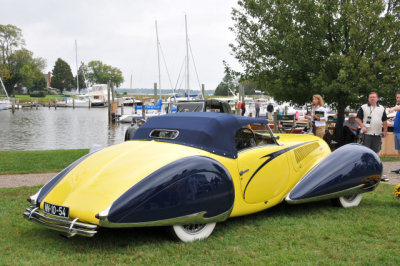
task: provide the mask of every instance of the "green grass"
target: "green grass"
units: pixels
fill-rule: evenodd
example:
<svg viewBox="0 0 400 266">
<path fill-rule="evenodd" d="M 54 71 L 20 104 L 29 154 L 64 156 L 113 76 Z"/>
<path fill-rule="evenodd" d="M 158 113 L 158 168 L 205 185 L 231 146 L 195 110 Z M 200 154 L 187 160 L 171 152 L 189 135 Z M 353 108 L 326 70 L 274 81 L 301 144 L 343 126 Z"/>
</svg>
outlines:
<svg viewBox="0 0 400 266">
<path fill-rule="evenodd" d="M 49 99 L 53 102 L 56 100 L 54 99 L 58 99 L 60 100 L 64 98 L 56 95 L 47 95 L 44 97 L 32 97 L 29 95 L 15 95 L 15 102 L 24 103 L 31 102 L 38 102 L 44 104 L 48 103 Z M 6 95 L 0 95 L 0 98 L 4 97 L 5 99 Z"/>
<path fill-rule="evenodd" d="M 393 197 L 394 185 L 381 184 L 375 192 L 365 194 L 359 207 L 347 209 L 332 207 L 329 201 L 297 205 L 280 205 L 256 214 L 235 218 L 219 223 L 211 236 L 206 240 L 187 244 L 174 242 L 169 237 L 165 228 L 104 229 L 92 238 L 76 237 L 69 239 L 61 238 L 58 233 L 23 219 L 21 214 L 27 206 L 26 197 L 35 193 L 40 187 L 0 188 L 0 265 L 39 264 L 76 265 L 89 264 L 114 265 L 123 264 L 140 265 L 147 264 L 169 265 L 173 264 L 184 265 L 261 265 L 265 264 L 280 265 L 293 264 L 350 265 L 400 265 L 400 200 Z"/>
<path fill-rule="evenodd" d="M 389 156 L 391 157 L 385 156 L 380 156 L 381 161 L 384 162 L 399 161 L 400 159 L 399 160 L 398 156 Z"/>
<path fill-rule="evenodd" d="M 0 151 L 0 174 L 34 173 L 53 172 L 57 172 L 63 169 L 77 159 L 88 153 L 89 149 L 80 149 L 76 150 L 54 150 L 32 151 Z"/>
</svg>

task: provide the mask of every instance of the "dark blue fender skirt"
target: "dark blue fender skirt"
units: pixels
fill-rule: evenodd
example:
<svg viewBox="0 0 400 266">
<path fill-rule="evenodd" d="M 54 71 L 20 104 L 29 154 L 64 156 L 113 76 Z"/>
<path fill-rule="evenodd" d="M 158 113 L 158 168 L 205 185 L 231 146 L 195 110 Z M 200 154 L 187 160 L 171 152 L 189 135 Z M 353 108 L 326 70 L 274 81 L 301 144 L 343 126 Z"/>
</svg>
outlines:
<svg viewBox="0 0 400 266">
<path fill-rule="evenodd" d="M 374 190 L 380 181 L 382 173 L 382 164 L 378 155 L 370 149 L 364 146 L 357 144 L 348 144 L 336 150 L 306 174 L 288 195 L 286 201 L 293 204 L 339 197 L 354 194 L 362 193 Z"/>
<path fill-rule="evenodd" d="M 230 175 L 223 165 L 211 158 L 200 156 L 192 156 L 178 160 L 163 167 L 154 172 L 135 185 L 127 191 L 114 202 L 108 212 L 103 218 L 100 212 L 100 225 L 110 227 L 143 226 L 164 225 L 182 223 L 197 223 L 224 220 L 228 217 L 232 209 L 234 201 L 234 186 Z"/>
</svg>

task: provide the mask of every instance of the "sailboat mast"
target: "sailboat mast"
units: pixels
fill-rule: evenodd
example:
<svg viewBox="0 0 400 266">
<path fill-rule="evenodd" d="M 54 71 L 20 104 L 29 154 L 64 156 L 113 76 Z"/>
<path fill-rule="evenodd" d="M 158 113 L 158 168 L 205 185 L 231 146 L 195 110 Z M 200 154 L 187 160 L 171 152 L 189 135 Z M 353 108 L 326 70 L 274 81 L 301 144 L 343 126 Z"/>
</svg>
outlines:
<svg viewBox="0 0 400 266">
<path fill-rule="evenodd" d="M 78 63 L 77 48 L 77 40 L 75 40 L 75 44 L 76 60 L 76 66 L 77 72 L 76 76 L 77 82 L 77 90 L 78 94 L 80 94 L 79 83 L 79 72 Z"/>
<path fill-rule="evenodd" d="M 186 41 L 186 88 L 187 98 L 189 101 L 189 60 L 188 43 L 187 25 L 187 17 L 185 13 L 185 23 Z"/>
<path fill-rule="evenodd" d="M 157 21 L 155 21 L 156 30 L 157 46 L 157 50 L 158 66 L 158 70 L 159 84 L 158 84 L 160 92 L 160 99 L 161 97 L 161 79 L 160 62 L 160 56 L 159 47 L 160 45 L 158 35 L 158 30 Z"/>
<path fill-rule="evenodd" d="M 6 87 L 5 87 L 1 77 L 0 76 L 0 81 L 2 86 L 4 90 L 8 100 L 9 100 L 9 96 L 7 92 Z"/>
<path fill-rule="evenodd" d="M 130 83 L 130 88 L 132 96 L 133 98 L 133 93 L 132 80 L 133 76 L 132 78 L 132 74 L 131 72 Z"/>
</svg>

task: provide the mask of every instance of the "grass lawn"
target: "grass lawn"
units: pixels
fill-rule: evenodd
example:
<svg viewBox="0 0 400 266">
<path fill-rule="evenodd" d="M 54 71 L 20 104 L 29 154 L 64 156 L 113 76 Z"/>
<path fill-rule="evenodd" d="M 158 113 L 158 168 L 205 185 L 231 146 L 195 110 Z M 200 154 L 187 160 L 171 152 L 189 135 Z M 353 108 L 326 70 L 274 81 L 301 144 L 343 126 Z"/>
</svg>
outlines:
<svg viewBox="0 0 400 266">
<path fill-rule="evenodd" d="M 79 150 L 54 150 L 32 151 L 0 151 L 0 174 L 13 174 L 34 173 L 57 172 L 63 169 L 75 160 L 88 153 L 88 149 L 83 149 Z M 381 161 L 399 161 L 398 157 L 381 157 Z"/>
<path fill-rule="evenodd" d="M 271 264 L 276 265 L 297 264 L 301 265 L 308 264 L 330 265 L 334 264 L 359 265 L 383 264 L 400 265 L 400 199 L 396 199 L 393 194 L 394 186 L 382 183 L 375 192 L 365 194 L 359 207 L 347 209 L 332 207 L 329 201 L 297 205 L 280 205 L 260 213 L 231 219 L 218 224 L 213 234 L 206 240 L 187 244 L 174 242 L 169 238 L 165 228 L 103 229 L 93 238 L 77 237 L 67 239 L 60 237 L 58 233 L 23 219 L 21 214 L 28 205 L 25 199 L 36 192 L 41 187 L 0 188 L 0 265 L 36 264 L 65 264 L 72 265 L 91 264 L 114 265 L 118 264 L 197 265 L 225 265 L 229 264 L 250 265 Z"/>
<path fill-rule="evenodd" d="M 0 151 L 0 174 L 34 173 L 51 172 L 57 172 L 63 169 L 77 159 L 88 153 L 89 149 L 80 149 L 76 150 L 54 150 L 32 151 Z"/>
<path fill-rule="evenodd" d="M 380 156 L 382 162 L 388 162 L 395 161 L 399 161 L 399 160 L 398 156 L 384 157 L 386 156 Z"/>
</svg>

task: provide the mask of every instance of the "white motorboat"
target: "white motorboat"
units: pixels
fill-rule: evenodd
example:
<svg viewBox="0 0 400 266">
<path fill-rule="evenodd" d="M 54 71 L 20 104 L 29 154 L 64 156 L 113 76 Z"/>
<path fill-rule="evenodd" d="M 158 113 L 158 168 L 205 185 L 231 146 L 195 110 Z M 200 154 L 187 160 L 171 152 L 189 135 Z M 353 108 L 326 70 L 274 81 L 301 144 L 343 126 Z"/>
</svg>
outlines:
<svg viewBox="0 0 400 266">
<path fill-rule="evenodd" d="M 143 105 L 135 105 L 132 110 L 132 114 L 125 114 L 120 116 L 119 118 L 119 122 L 124 123 L 131 123 L 133 118 L 134 118 L 138 120 L 142 119 L 142 111 Z M 163 108 L 163 104 L 162 100 L 159 100 L 156 104 L 152 105 L 146 105 L 145 110 L 145 115 L 146 119 L 150 117 L 161 115 L 161 114 L 165 114 L 165 108 Z"/>
<path fill-rule="evenodd" d="M 134 97 L 123 97 L 123 105 L 126 106 L 133 106 L 135 102 L 135 101 Z"/>
<path fill-rule="evenodd" d="M 86 108 L 90 107 L 89 104 L 91 104 L 90 101 L 90 97 L 86 95 L 76 95 L 76 98 L 68 98 L 67 101 L 67 107 L 82 107 Z"/>
<path fill-rule="evenodd" d="M 88 94 L 87 94 L 90 98 L 91 106 L 106 106 L 108 103 L 108 88 L 107 84 L 96 84 L 89 88 L 88 90 Z"/>
<path fill-rule="evenodd" d="M 0 100 L 0 110 L 6 110 L 11 108 L 11 102 L 8 100 Z"/>
</svg>

